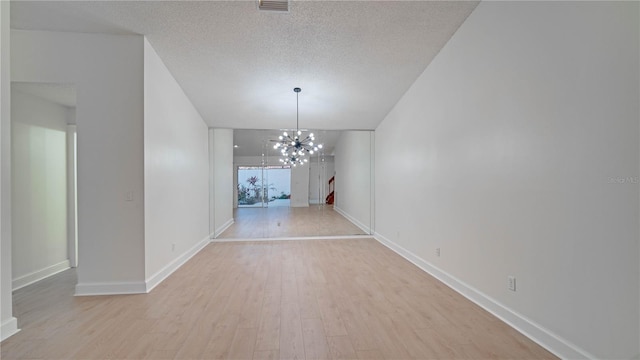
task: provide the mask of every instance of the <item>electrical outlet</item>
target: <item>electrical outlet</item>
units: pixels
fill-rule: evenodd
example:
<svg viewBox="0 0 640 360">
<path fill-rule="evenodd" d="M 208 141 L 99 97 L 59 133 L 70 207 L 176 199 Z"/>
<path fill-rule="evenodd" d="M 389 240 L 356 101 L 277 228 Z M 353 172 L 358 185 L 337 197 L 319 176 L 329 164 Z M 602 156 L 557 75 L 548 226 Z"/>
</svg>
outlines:
<svg viewBox="0 0 640 360">
<path fill-rule="evenodd" d="M 173 242 L 172 246 L 173 247 L 171 248 L 173 253 L 175 250 L 176 244 L 174 243 Z"/>
<path fill-rule="evenodd" d="M 441 253 L 441 249 L 440 248 L 436 248 L 435 251 L 436 256 L 439 257 L 440 257 Z"/>
<path fill-rule="evenodd" d="M 508 290 L 514 291 L 515 293 L 516 289 L 516 278 L 513 276 L 509 276 L 507 277 L 508 283 Z"/>
</svg>

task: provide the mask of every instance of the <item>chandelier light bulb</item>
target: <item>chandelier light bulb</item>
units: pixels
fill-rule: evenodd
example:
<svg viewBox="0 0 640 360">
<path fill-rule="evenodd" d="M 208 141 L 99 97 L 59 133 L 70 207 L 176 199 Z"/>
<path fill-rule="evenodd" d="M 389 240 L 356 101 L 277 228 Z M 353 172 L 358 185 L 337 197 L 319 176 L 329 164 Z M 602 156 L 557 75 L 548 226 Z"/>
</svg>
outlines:
<svg viewBox="0 0 640 360">
<path fill-rule="evenodd" d="M 313 142 L 309 142 L 309 145 L 312 146 L 313 146 Z"/>
<path fill-rule="evenodd" d="M 315 152 L 312 150 L 310 150 L 309 153 L 312 154 Z"/>
<path fill-rule="evenodd" d="M 320 149 L 322 149 L 323 145 L 321 144 L 319 144 L 318 147 Z"/>
</svg>

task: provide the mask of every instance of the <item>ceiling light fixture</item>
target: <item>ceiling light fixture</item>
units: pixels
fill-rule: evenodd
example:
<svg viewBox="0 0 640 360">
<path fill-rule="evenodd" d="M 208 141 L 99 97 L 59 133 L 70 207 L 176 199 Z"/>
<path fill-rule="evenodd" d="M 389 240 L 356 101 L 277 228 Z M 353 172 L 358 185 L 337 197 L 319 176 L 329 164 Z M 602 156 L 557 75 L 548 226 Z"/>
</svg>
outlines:
<svg viewBox="0 0 640 360">
<path fill-rule="evenodd" d="M 305 136 L 299 128 L 299 103 L 298 99 L 301 88 L 297 87 L 293 89 L 296 94 L 296 130 L 294 134 L 290 134 L 286 131 L 276 140 L 271 140 L 275 142 L 274 149 L 279 149 L 283 158 L 280 159 L 280 162 L 286 165 L 291 165 L 295 167 L 297 165 L 302 165 L 309 160 L 304 156 L 308 154 L 311 155 L 323 148 L 322 144 L 314 145 L 315 138 L 313 132 Z"/>
</svg>

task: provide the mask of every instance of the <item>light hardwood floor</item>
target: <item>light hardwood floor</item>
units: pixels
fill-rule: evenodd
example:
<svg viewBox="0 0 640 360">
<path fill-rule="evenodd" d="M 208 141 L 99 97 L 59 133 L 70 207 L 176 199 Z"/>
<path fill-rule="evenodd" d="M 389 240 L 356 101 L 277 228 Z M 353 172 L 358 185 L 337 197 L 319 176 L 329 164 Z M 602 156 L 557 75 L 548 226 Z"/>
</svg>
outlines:
<svg viewBox="0 0 640 360">
<path fill-rule="evenodd" d="M 332 205 L 313 205 L 308 207 L 238 208 L 234 210 L 234 217 L 235 223 L 222 233 L 218 238 L 222 239 L 244 239 L 269 238 L 327 236 L 366 235 L 366 233 L 334 210 Z"/>
<path fill-rule="evenodd" d="M 473 358 L 478 359 L 533 359 L 554 358 L 551 354 L 372 239 L 349 239 L 212 243 L 150 293 L 143 295 L 90 297 L 72 297 L 75 274 L 72 269 L 14 293 L 14 306 L 22 331 L 1 344 L 2 359 L 90 359 L 94 358 L 129 359 L 433 359 Z"/>
</svg>

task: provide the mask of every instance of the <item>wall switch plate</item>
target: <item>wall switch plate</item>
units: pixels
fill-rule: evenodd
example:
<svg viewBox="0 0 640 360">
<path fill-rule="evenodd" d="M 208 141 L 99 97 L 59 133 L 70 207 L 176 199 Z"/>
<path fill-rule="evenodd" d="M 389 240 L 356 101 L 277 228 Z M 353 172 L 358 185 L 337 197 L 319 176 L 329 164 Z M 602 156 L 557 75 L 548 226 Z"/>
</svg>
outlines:
<svg viewBox="0 0 640 360">
<path fill-rule="evenodd" d="M 131 191 L 129 191 L 125 193 L 125 201 L 133 201 L 133 192 Z"/>
<path fill-rule="evenodd" d="M 440 257 L 441 253 L 441 249 L 440 248 L 436 248 L 435 251 L 437 257 Z"/>
<path fill-rule="evenodd" d="M 516 292 L 516 278 L 513 276 L 509 276 L 507 277 L 508 283 L 508 290 Z"/>
</svg>

